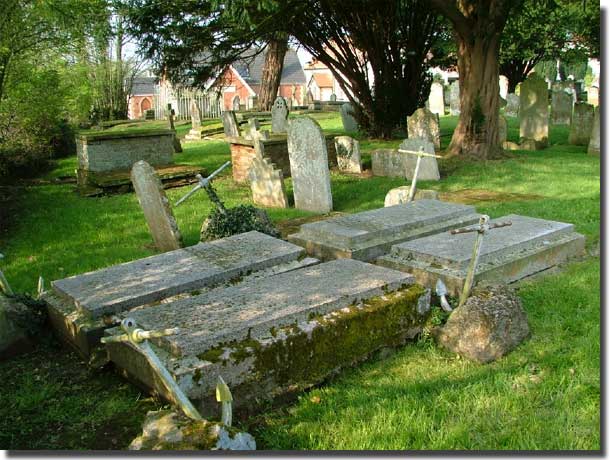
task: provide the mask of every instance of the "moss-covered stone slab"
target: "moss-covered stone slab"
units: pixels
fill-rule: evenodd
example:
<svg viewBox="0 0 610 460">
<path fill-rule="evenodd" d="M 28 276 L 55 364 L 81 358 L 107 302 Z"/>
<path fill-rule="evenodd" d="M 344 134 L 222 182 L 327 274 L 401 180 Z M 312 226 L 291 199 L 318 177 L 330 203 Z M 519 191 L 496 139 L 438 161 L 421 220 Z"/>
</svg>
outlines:
<svg viewBox="0 0 610 460">
<path fill-rule="evenodd" d="M 404 204 L 376 209 L 302 225 L 298 233 L 289 235 L 288 240 L 306 248 L 310 255 L 326 260 L 336 258 L 350 258 L 368 261 L 387 253 L 393 244 L 467 225 L 478 222 L 479 215 L 472 206 L 425 199 Z"/>
<path fill-rule="evenodd" d="M 570 258 L 582 255 L 584 248 L 584 236 L 575 232 L 572 224 L 516 215 L 508 215 L 494 220 L 490 223 L 512 222 L 511 226 L 494 229 L 485 234 L 474 282 L 489 284 L 508 284 L 558 265 Z M 440 277 L 453 295 L 457 295 L 461 292 L 471 258 L 476 232 L 451 235 L 448 231 L 440 234 L 430 236 L 394 245 L 390 253 L 377 259 L 378 264 L 412 273 L 421 284 L 432 288 Z"/>
<path fill-rule="evenodd" d="M 429 313 L 430 291 L 413 284 L 413 278 L 396 271 L 353 260 L 337 260 L 224 289 L 212 290 L 203 295 L 148 310 L 133 311 L 131 315 L 142 328 L 181 327 L 179 334 L 154 341 L 153 346 L 179 386 L 193 400 L 211 402 L 218 375 L 230 386 L 236 406 L 256 407 L 263 402 L 286 396 L 319 383 L 329 376 L 368 357 L 377 350 L 401 345 L 418 334 Z M 107 346 L 110 358 L 121 371 L 146 387 L 172 400 L 141 354 L 128 344 L 110 342 Z M 204 403 L 201 408 L 205 414 L 216 406 Z M 105 333 L 111 334 L 120 332 L 116 329 Z"/>
</svg>

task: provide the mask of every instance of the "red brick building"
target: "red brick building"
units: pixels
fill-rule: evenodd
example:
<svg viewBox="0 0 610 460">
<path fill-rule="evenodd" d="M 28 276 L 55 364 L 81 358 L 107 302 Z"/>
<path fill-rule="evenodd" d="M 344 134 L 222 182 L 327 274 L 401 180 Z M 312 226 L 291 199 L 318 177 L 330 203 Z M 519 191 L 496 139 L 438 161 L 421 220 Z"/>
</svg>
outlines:
<svg viewBox="0 0 610 460">
<path fill-rule="evenodd" d="M 128 119 L 140 119 L 144 118 L 145 111 L 149 109 L 154 109 L 155 77 L 136 77 L 134 80 L 128 106 Z"/>
</svg>

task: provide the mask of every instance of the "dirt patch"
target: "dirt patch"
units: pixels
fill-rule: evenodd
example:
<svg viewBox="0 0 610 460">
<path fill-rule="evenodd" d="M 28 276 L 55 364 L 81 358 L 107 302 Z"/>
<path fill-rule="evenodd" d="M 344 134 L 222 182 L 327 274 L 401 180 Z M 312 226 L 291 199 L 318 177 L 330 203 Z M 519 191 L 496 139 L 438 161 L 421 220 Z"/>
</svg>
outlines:
<svg viewBox="0 0 610 460">
<path fill-rule="evenodd" d="M 439 192 L 440 198 L 443 201 L 465 204 L 475 204 L 485 202 L 500 202 L 523 201 L 542 199 L 543 197 L 539 195 L 531 194 L 505 193 L 482 189 L 465 189 L 451 192 Z"/>
<path fill-rule="evenodd" d="M 280 232 L 282 238 L 285 238 L 289 235 L 295 233 L 299 231 L 301 225 L 312 222 L 315 222 L 331 218 L 340 216 L 346 214 L 339 212 L 334 212 L 324 215 L 317 215 L 300 218 L 283 220 L 275 223 L 276 227 Z"/>
</svg>

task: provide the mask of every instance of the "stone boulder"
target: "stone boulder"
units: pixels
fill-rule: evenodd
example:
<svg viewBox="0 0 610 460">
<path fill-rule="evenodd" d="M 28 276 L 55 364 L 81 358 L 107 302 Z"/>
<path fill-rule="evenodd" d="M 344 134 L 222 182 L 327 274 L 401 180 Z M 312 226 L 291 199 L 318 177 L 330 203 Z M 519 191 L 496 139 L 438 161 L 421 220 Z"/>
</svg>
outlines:
<svg viewBox="0 0 610 460">
<path fill-rule="evenodd" d="M 469 359 L 483 363 L 489 363 L 509 353 L 528 337 L 530 333 L 526 314 L 519 298 L 513 291 L 505 287 L 493 287 L 476 293 L 468 299 L 463 306 L 455 309 L 444 326 L 435 331 L 435 337 L 438 344 L 445 348 Z"/>
<path fill-rule="evenodd" d="M 194 421 L 181 414 L 168 410 L 152 411 L 148 413 L 144 422 L 142 434 L 134 439 L 129 446 L 129 450 L 256 450 L 256 444 L 254 438 L 249 434 L 224 425 L 220 423 L 211 422 L 206 420 Z"/>
<path fill-rule="evenodd" d="M 384 207 L 394 206 L 397 205 L 407 203 L 408 198 L 410 190 L 410 186 L 402 186 L 390 190 L 387 194 L 384 201 Z M 417 189 L 415 193 L 414 200 L 430 199 L 437 200 L 439 199 L 439 195 L 437 191 L 433 190 Z"/>
</svg>

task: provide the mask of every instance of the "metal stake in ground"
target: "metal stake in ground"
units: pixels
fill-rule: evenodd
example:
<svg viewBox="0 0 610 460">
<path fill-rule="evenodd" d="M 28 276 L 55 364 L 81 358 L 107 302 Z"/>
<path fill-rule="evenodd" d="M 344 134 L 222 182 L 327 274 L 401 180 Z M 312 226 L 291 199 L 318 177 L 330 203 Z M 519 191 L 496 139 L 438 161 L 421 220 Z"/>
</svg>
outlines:
<svg viewBox="0 0 610 460">
<path fill-rule="evenodd" d="M 488 230 L 512 225 L 512 222 L 503 222 L 489 225 L 489 216 L 485 215 L 481 215 L 478 226 L 472 227 L 467 227 L 450 231 L 452 235 L 464 233 L 477 232 L 470 263 L 468 269 L 467 274 L 460 297 L 458 307 L 462 306 L 469 296 L 474 280 L 483 242 L 484 236 Z"/>
<path fill-rule="evenodd" d="M 0 291 L 5 292 L 3 293 L 10 297 L 14 296 L 14 293 L 11 288 L 2 271 L 1 269 L 0 271 Z M 1 253 L 0 255 L 0 259 L 1 261 L 4 257 Z"/>
<path fill-rule="evenodd" d="M 206 178 L 204 178 L 199 174 L 195 175 L 199 182 L 196 186 L 179 200 L 176 202 L 175 207 L 179 206 L 183 202 L 191 196 L 196 192 L 202 188 L 205 190 L 213 204 L 217 207 L 222 214 L 226 214 L 226 210 L 222 202 L 211 185 L 211 180 L 222 171 L 232 163 L 228 161 L 225 163 Z"/>
<path fill-rule="evenodd" d="M 399 153 L 404 153 L 413 154 L 417 155 L 416 165 L 410 188 L 408 197 L 407 202 L 410 202 L 414 200 L 416 190 L 417 178 L 419 172 L 421 161 L 423 157 L 427 157 L 442 158 L 441 156 L 433 154 L 425 153 L 422 146 L 419 151 L 415 151 L 399 149 L 398 150 Z"/>
<path fill-rule="evenodd" d="M 121 327 L 126 333 L 117 336 L 105 337 L 101 339 L 101 343 L 124 342 L 128 342 L 143 354 L 153 369 L 157 372 L 166 388 L 173 396 L 185 414 L 190 418 L 194 420 L 202 420 L 202 417 L 172 377 L 149 344 L 147 339 L 162 337 L 175 334 L 180 331 L 178 328 L 166 329 L 159 331 L 145 331 L 137 327 L 135 321 L 130 318 L 125 318 L 121 323 Z"/>
</svg>

